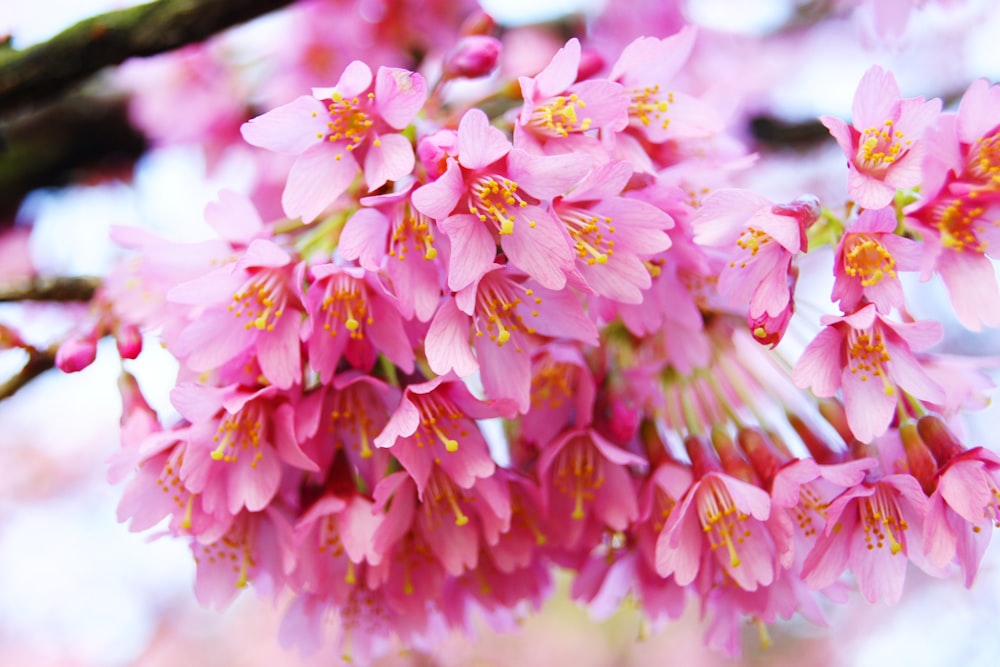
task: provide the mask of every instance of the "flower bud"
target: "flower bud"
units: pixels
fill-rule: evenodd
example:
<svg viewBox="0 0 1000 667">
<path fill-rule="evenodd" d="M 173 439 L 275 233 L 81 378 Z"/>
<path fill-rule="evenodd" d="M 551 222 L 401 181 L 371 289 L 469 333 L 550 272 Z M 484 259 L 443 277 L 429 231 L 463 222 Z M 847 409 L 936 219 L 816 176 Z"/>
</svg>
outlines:
<svg viewBox="0 0 1000 667">
<path fill-rule="evenodd" d="M 97 348 L 97 340 L 92 338 L 72 337 L 62 343 L 58 348 L 54 364 L 61 370 L 68 373 L 80 371 L 92 364 L 96 358 Z"/>
<path fill-rule="evenodd" d="M 447 157 L 452 156 L 457 156 L 458 149 L 457 142 L 457 133 L 453 130 L 439 130 L 431 135 L 421 138 L 417 147 L 417 154 L 420 162 L 425 168 L 430 178 L 437 179 L 447 168 Z"/>
<path fill-rule="evenodd" d="M 445 57 L 443 68 L 445 78 L 476 78 L 488 75 L 497 65 L 501 48 L 501 42 L 493 37 L 485 35 L 471 35 L 461 38 L 455 46 Z"/>
<path fill-rule="evenodd" d="M 931 452 L 920 436 L 917 425 L 910 420 L 900 425 L 899 432 L 906 456 L 908 472 L 920 483 L 924 491 L 929 495 L 933 492 L 936 485 L 935 477 L 938 467 Z"/>
<path fill-rule="evenodd" d="M 142 336 L 138 328 L 134 325 L 125 325 L 118 328 L 115 335 L 118 352 L 122 359 L 135 359 L 141 351 L 143 346 Z"/>
<path fill-rule="evenodd" d="M 787 306 L 776 316 L 769 316 L 766 311 L 757 317 L 752 317 L 748 311 L 747 323 L 755 341 L 762 345 L 768 345 L 773 349 L 781 340 L 786 332 L 792 315 L 794 311 L 793 302 L 790 300 Z"/>
</svg>

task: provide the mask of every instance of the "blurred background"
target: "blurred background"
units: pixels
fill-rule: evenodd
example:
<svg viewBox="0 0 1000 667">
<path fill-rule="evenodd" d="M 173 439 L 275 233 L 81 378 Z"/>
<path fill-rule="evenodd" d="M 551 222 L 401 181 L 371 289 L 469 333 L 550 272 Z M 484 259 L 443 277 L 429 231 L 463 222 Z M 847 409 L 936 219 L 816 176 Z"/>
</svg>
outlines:
<svg viewBox="0 0 1000 667">
<path fill-rule="evenodd" d="M 277 614 L 270 604 L 245 593 L 223 615 L 200 609 L 193 596 L 194 565 L 186 543 L 131 533 L 114 518 L 121 488 L 107 484 L 105 459 L 117 449 L 120 402 L 115 383 L 121 366 L 110 342 L 103 342 L 95 365 L 73 376 L 48 371 L 0 403 L 0 666 L 334 665 L 338 655 L 297 656 L 277 646 Z M 815 26 L 807 39 L 783 29 L 809 5 L 837 5 L 770 0 L 691 0 L 682 9 L 711 36 L 698 61 L 715 83 L 719 96 L 754 116 L 741 126 L 746 140 L 767 158 L 746 177 L 747 186 L 779 200 L 806 191 L 840 198 L 842 157 L 830 142 L 814 141 L 793 150 L 770 146 L 761 118 L 800 124 L 822 113 L 847 116 L 860 73 L 876 62 L 894 70 L 905 95 L 956 97 L 977 77 L 1000 78 L 1000 14 L 992 0 L 933 3 L 911 15 L 904 38 L 885 42 L 872 30 L 869 6 Z M 746 627 L 743 659 L 729 659 L 702 647 L 703 628 L 693 603 L 682 620 L 660 629 L 646 627 L 628 604 L 613 618 L 598 622 L 568 599 L 565 580 L 541 613 L 529 616 L 518 633 L 498 635 L 486 629 L 476 638 L 454 637 L 431 654 L 403 652 L 385 657 L 379 665 L 519 666 L 563 664 L 575 666 L 706 665 L 994 665 L 1000 656 L 1000 552 L 995 539 L 973 589 L 966 590 L 959 579 L 933 580 L 911 569 L 903 601 L 895 607 L 871 606 L 855 595 L 847 606 L 830 606 L 828 629 L 793 620 L 771 629 L 771 648 L 763 648 L 754 627 Z M 30 272 L 40 275 L 101 275 L 119 255 L 107 237 L 111 225 L 139 225 L 184 241 L 209 236 L 200 213 L 221 187 L 245 189 L 253 175 L 238 155 L 215 161 L 200 147 L 178 143 L 124 147 L 140 157 L 67 184 L 31 192 L 0 226 L 0 280 Z M 107 0 L 35 0 L 5 4 L 0 11 L 0 35 L 8 33 L 17 49 L 46 39 L 79 19 L 126 4 Z M 15 326 L 39 348 L 63 338 L 78 314 L 64 304 L 0 303 L 0 323 Z M 601 1 L 482 1 L 485 9 L 510 26 L 552 20 L 573 12 L 585 17 L 603 9 Z M 172 412 L 166 397 L 176 372 L 168 355 L 149 340 L 140 359 L 127 363 L 158 412 Z M 248 50 L 281 36 L 287 17 L 262 17 L 232 34 L 230 48 Z M 981 355 L 987 365 L 1000 348 L 996 335 L 971 338 L 952 326 L 947 344 Z M 995 445 L 1000 415 L 991 407 L 970 420 L 968 441 Z M 25 364 L 24 354 L 0 350 L 0 382 L 16 374 Z M 621 2 L 612 11 L 628 12 L 629 2 Z M 927 302 L 927 313 L 943 312 Z"/>
</svg>

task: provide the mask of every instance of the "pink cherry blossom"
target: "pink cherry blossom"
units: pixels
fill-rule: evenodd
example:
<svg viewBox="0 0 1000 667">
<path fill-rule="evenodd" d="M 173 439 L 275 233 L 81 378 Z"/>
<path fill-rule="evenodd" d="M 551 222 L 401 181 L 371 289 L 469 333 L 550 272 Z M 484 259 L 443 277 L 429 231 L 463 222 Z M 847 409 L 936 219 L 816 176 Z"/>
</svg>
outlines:
<svg viewBox="0 0 1000 667">
<path fill-rule="evenodd" d="M 828 510 L 826 528 L 804 563 L 802 573 L 805 581 L 813 588 L 823 588 L 838 579 L 845 568 L 850 567 L 865 598 L 871 602 L 884 601 L 890 604 L 897 602 L 901 596 L 909 557 L 920 556 L 923 548 L 921 534 L 924 518 L 928 510 L 928 501 L 918 482 L 911 475 L 888 475 L 874 482 L 857 485 L 846 490 L 831 503 Z"/>
<path fill-rule="evenodd" d="M 484 112 L 472 108 L 463 115 L 458 128 L 458 160 L 448 158 L 447 169 L 438 179 L 413 192 L 413 204 L 418 210 L 434 219 L 450 239 L 452 248 L 447 284 L 452 291 L 464 288 L 485 272 L 496 259 L 496 246 L 500 245 L 510 262 L 550 289 L 561 289 L 566 283 L 566 274 L 573 270 L 573 258 L 570 241 L 552 216 L 540 203 L 565 192 L 585 174 L 589 165 L 574 155 L 534 156 L 515 148 L 501 131 L 491 126 Z"/>
<path fill-rule="evenodd" d="M 926 129 L 937 119 L 941 106 L 940 99 L 926 101 L 922 98 L 903 99 L 893 74 L 876 65 L 865 73 L 856 91 L 852 109 L 852 126 L 837 118 L 825 115 L 820 118 L 847 156 L 849 170 L 848 193 L 861 207 L 878 209 L 890 205 L 898 189 L 914 187 L 920 183 L 920 171 L 924 150 L 921 140 Z"/>
<path fill-rule="evenodd" d="M 895 412 L 899 389 L 919 399 L 935 402 L 943 400 L 942 388 L 927 375 L 912 352 L 931 346 L 944 334 L 939 323 L 930 321 L 903 323 L 891 322 L 878 313 L 874 304 L 869 304 L 853 313 L 840 317 L 824 316 L 822 321 L 826 326 L 806 348 L 794 369 L 793 380 L 798 387 L 810 387 L 817 397 L 832 397 L 842 388 L 848 424 L 855 437 L 865 443 L 886 432 Z"/>
<path fill-rule="evenodd" d="M 371 191 L 391 180 L 398 180 L 410 173 L 414 165 L 413 149 L 409 141 L 399 132 L 412 122 L 426 100 L 426 83 L 420 74 L 397 68 L 380 67 L 374 78 L 369 67 L 361 61 L 354 61 L 346 67 L 337 84 L 331 88 L 314 88 L 312 96 L 303 96 L 244 124 L 240 130 L 248 143 L 273 151 L 298 156 L 289 174 L 281 201 L 286 215 L 311 222 L 348 189 L 363 166 L 365 183 Z"/>
<path fill-rule="evenodd" d="M 862 298 L 874 303 L 879 312 L 888 314 L 892 308 L 902 308 L 904 304 L 903 288 L 899 280 L 898 271 L 915 271 L 921 267 L 921 247 L 919 243 L 896 234 L 897 219 L 892 208 L 863 211 L 843 235 L 836 249 L 834 269 L 835 282 L 831 299 L 840 302 L 841 309 L 847 312 L 861 304 Z"/>
</svg>

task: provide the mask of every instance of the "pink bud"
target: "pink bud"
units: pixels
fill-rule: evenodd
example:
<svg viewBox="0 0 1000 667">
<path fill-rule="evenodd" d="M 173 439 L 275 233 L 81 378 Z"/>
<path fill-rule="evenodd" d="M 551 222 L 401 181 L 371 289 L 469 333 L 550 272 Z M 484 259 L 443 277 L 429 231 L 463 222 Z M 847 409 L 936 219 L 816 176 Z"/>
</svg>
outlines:
<svg viewBox="0 0 1000 667">
<path fill-rule="evenodd" d="M 119 355 L 124 359 L 135 359 L 142 350 L 143 342 L 141 334 L 135 325 L 125 325 L 118 328 L 116 335 L 116 342 Z"/>
<path fill-rule="evenodd" d="M 61 370 L 68 373 L 77 372 L 89 366 L 95 360 L 97 343 L 96 339 L 88 338 L 72 337 L 63 342 L 58 348 L 55 360 L 56 366 Z"/>
<path fill-rule="evenodd" d="M 488 75 L 497 65 L 501 48 L 501 42 L 493 37 L 482 35 L 470 35 L 460 39 L 454 48 L 446 55 L 443 68 L 446 78 L 475 78 Z"/>
<path fill-rule="evenodd" d="M 452 130 L 441 130 L 425 137 L 418 142 L 417 151 L 420 162 L 425 168 L 430 178 L 435 179 L 441 175 L 447 168 L 446 159 L 450 156 L 458 156 L 457 133 Z"/>
<path fill-rule="evenodd" d="M 770 316 L 765 312 L 757 317 L 751 317 L 748 313 L 747 323 L 755 341 L 763 345 L 768 345 L 773 349 L 782 339 L 786 331 L 793 312 L 792 302 L 790 301 L 788 306 L 776 316 Z"/>
</svg>

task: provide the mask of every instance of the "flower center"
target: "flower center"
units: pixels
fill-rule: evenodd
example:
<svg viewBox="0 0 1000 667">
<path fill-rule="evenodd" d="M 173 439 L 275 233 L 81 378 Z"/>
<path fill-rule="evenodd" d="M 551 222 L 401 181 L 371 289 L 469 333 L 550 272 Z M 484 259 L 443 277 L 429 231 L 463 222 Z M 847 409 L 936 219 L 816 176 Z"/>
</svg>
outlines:
<svg viewBox="0 0 1000 667">
<path fill-rule="evenodd" d="M 329 331 L 332 337 L 338 335 L 341 323 L 349 333 L 350 338 L 359 340 L 364 338 L 364 325 L 373 325 L 374 319 L 369 313 L 366 292 L 357 279 L 345 274 L 337 274 L 328 281 L 320 311 L 325 314 L 324 330 Z"/>
<path fill-rule="evenodd" d="M 329 413 L 330 425 L 330 432 L 337 435 L 336 440 L 345 446 L 349 446 L 357 451 L 362 459 L 367 459 L 373 457 L 373 451 L 371 447 L 371 434 L 379 432 L 365 407 L 366 401 L 371 404 L 371 397 L 360 395 L 365 391 L 363 384 L 359 383 L 332 393 L 332 405 Z"/>
<path fill-rule="evenodd" d="M 574 246 L 579 258 L 585 260 L 588 265 L 606 264 L 609 256 L 613 255 L 615 242 L 611 237 L 616 230 L 610 217 L 593 215 L 593 212 L 577 208 L 558 211 L 559 218 L 563 223 L 574 242 Z"/>
<path fill-rule="evenodd" d="M 432 529 L 435 525 L 439 524 L 443 516 L 450 515 L 454 517 L 455 526 L 463 526 L 469 523 L 469 517 L 461 510 L 460 501 L 468 500 L 452 483 L 449 479 L 435 473 L 430 476 L 422 501 L 422 506 L 428 517 L 427 527 Z"/>
<path fill-rule="evenodd" d="M 643 126 L 650 126 L 654 121 L 660 124 L 661 129 L 666 130 L 671 120 L 665 117 L 670 104 L 674 103 L 674 96 L 672 92 L 668 92 L 664 100 L 660 95 L 660 85 L 640 89 L 636 88 L 631 91 L 631 102 L 629 108 L 629 115 L 638 119 Z"/>
<path fill-rule="evenodd" d="M 741 563 L 737 547 L 753 534 L 746 523 L 750 516 L 738 511 L 725 484 L 714 477 L 710 477 L 699 487 L 697 501 L 699 521 L 709 541 L 710 550 L 715 551 L 724 546 L 728 552 L 731 567 L 738 567 Z"/>
<path fill-rule="evenodd" d="M 436 442 L 440 442 L 444 445 L 447 452 L 456 452 L 459 447 L 459 438 L 465 438 L 469 436 L 467 421 L 462 413 L 448 397 L 433 392 L 429 394 L 415 394 L 410 397 L 416 406 L 420 415 L 420 426 L 413 435 L 418 447 L 433 446 Z"/>
<path fill-rule="evenodd" d="M 739 268 L 745 268 L 747 265 L 747 260 L 757 255 L 772 239 L 769 234 L 759 229 L 752 226 L 747 226 L 741 233 L 735 244 L 744 252 L 743 260 L 738 263 Z M 730 262 L 730 267 L 736 267 L 737 263 L 735 260 Z"/>
<path fill-rule="evenodd" d="M 894 129 L 894 121 L 887 118 L 881 128 L 872 126 L 863 131 L 860 137 L 857 158 L 859 165 L 864 171 L 882 174 L 894 163 L 904 156 L 912 143 L 911 139 L 906 141 L 904 133 Z"/>
<path fill-rule="evenodd" d="M 373 123 L 366 110 L 374 98 L 374 93 L 369 93 L 366 100 L 362 102 L 358 97 L 346 98 L 335 92 L 328 107 L 329 116 L 327 140 L 331 142 L 345 142 L 347 151 L 352 151 L 358 147 L 367 135 Z M 342 159 L 339 151 L 335 159 Z"/>
<path fill-rule="evenodd" d="M 848 337 L 848 362 L 851 373 L 860 375 L 862 383 L 870 378 L 879 378 L 883 382 L 886 395 L 894 394 L 894 388 L 888 379 L 885 365 L 891 358 L 886 348 L 884 338 L 881 332 L 874 326 L 866 330 L 852 329 Z"/>
<path fill-rule="evenodd" d="M 247 330 L 254 328 L 260 331 L 272 331 L 277 321 L 283 314 L 287 299 L 283 277 L 278 271 L 261 270 L 250 278 L 233 296 L 233 302 L 227 308 L 236 317 L 248 317 L 243 327 Z"/>
<path fill-rule="evenodd" d="M 534 333 L 535 329 L 525 325 L 523 316 L 518 309 L 525 297 L 533 297 L 535 306 L 542 302 L 541 297 L 534 296 L 533 290 L 524 288 L 510 281 L 502 280 L 491 280 L 487 278 L 481 281 L 476 296 L 476 305 L 473 325 L 478 338 L 485 335 L 500 348 L 510 340 L 514 334 L 527 333 Z M 516 352 L 522 351 L 517 339 L 514 342 Z M 530 314 L 536 318 L 540 312 L 534 308 Z"/>
<path fill-rule="evenodd" d="M 557 457 L 554 479 L 554 485 L 559 492 L 573 497 L 574 507 L 571 517 L 576 521 L 584 518 L 584 502 L 594 500 L 597 491 L 603 484 L 605 480 L 600 456 L 587 438 L 581 436 L 573 439 L 562 448 Z"/>
<path fill-rule="evenodd" d="M 527 207 L 527 202 L 517 193 L 519 184 L 506 178 L 498 176 L 481 176 L 471 185 L 470 194 L 469 211 L 483 222 L 490 222 L 495 225 L 500 235 L 508 235 L 513 234 L 517 208 Z M 528 221 L 531 227 L 535 226 L 534 221 Z"/>
<path fill-rule="evenodd" d="M 434 245 L 434 238 L 430 228 L 429 218 L 407 205 L 405 213 L 396 217 L 389 243 L 389 255 L 396 257 L 401 261 L 405 260 L 412 247 L 422 254 L 424 260 L 434 260 L 437 256 L 438 252 Z"/>
<path fill-rule="evenodd" d="M 570 132 L 583 132 L 589 129 L 592 122 L 590 118 L 582 118 L 577 114 L 578 109 L 582 109 L 587 105 L 576 94 L 572 94 L 568 97 L 562 96 L 556 97 L 546 104 L 538 106 L 533 110 L 528 126 L 540 133 L 554 137 L 567 137 Z"/>
<path fill-rule="evenodd" d="M 228 416 L 221 421 L 213 440 L 217 445 L 210 455 L 213 460 L 229 463 L 237 461 L 241 451 L 248 452 L 253 449 L 253 457 L 250 464 L 251 468 L 256 468 L 257 464 L 263 457 L 261 446 L 262 422 L 259 408 L 250 403 L 236 413 Z"/>
<path fill-rule="evenodd" d="M 991 135 L 977 139 L 975 143 L 971 146 L 968 161 L 967 175 L 973 180 L 993 191 L 1000 190 L 1000 131 Z"/>
<path fill-rule="evenodd" d="M 984 231 L 986 225 L 1000 226 L 1000 220 L 989 221 L 982 219 L 985 209 L 974 200 L 976 192 L 969 193 L 969 199 L 957 198 L 941 208 L 935 224 L 941 233 L 941 242 L 943 247 L 959 252 L 967 250 L 976 253 L 983 253 L 987 251 L 987 242 L 979 238 L 979 234 Z"/>
<path fill-rule="evenodd" d="M 866 548 L 869 550 L 882 549 L 887 542 L 893 555 L 900 553 L 905 547 L 905 537 L 904 532 L 909 528 L 906 520 L 902 518 L 899 506 L 895 499 L 881 485 L 877 485 L 875 493 L 861 502 L 859 511 L 865 535 Z"/>
<path fill-rule="evenodd" d="M 863 286 L 868 287 L 876 285 L 885 277 L 892 279 L 896 277 L 894 258 L 883 245 L 873 238 L 855 233 L 849 242 L 849 246 L 843 254 L 844 269 L 849 276 L 860 279 Z"/>
</svg>

